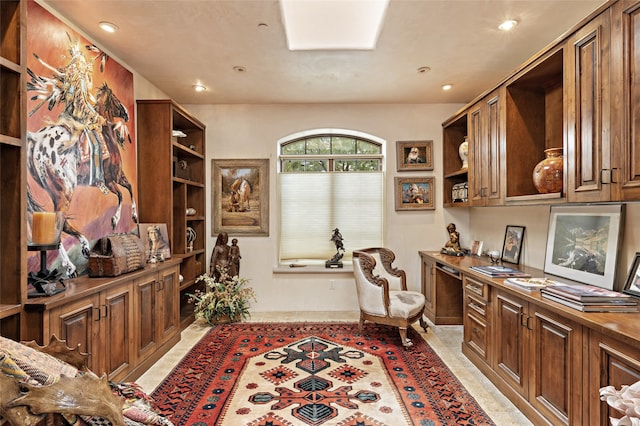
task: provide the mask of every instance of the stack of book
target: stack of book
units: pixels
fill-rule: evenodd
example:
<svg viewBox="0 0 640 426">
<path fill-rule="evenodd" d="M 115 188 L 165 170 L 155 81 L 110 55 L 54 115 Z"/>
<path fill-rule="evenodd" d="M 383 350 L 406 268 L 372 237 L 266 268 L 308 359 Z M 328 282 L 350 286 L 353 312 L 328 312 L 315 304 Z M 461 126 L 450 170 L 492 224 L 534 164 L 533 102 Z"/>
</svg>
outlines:
<svg viewBox="0 0 640 426">
<path fill-rule="evenodd" d="M 505 282 L 514 286 L 520 289 L 531 291 L 537 291 L 550 286 L 560 285 L 564 285 L 564 284 L 554 280 L 547 278 L 526 278 L 510 277 L 505 280 Z"/>
<path fill-rule="evenodd" d="M 493 278 L 521 277 L 530 277 L 530 275 L 520 270 L 512 268 L 499 265 L 488 265 L 484 266 L 470 266 L 472 270 Z"/>
<path fill-rule="evenodd" d="M 542 297 L 560 303 L 564 305 L 583 312 L 638 312 L 637 300 L 629 295 L 594 286 L 583 284 L 572 284 L 570 285 L 564 285 L 548 286 L 540 290 Z"/>
</svg>

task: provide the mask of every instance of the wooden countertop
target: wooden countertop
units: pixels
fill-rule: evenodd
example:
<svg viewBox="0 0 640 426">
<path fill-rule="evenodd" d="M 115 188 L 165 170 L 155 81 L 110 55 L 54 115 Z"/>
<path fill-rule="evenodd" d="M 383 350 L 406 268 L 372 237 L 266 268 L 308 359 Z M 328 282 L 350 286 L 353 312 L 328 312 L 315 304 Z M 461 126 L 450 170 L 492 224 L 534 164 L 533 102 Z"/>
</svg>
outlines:
<svg viewBox="0 0 640 426">
<path fill-rule="evenodd" d="M 172 267 L 181 263 L 183 260 L 177 257 L 168 259 L 167 261 L 155 264 L 147 264 L 145 268 L 134 271 L 114 277 L 106 277 L 92 278 L 87 275 L 83 275 L 79 277 L 64 280 L 66 290 L 56 295 L 30 298 L 23 304 L 26 311 L 42 311 L 63 305 L 101 291 L 109 287 L 117 285 L 121 283 L 128 282 L 146 275 Z"/>
<path fill-rule="evenodd" d="M 640 349 L 640 312 L 625 313 L 611 312 L 582 312 L 552 301 L 542 297 L 539 291 L 527 291 L 504 282 L 506 278 L 492 278 L 472 270 L 471 266 L 490 265 L 488 258 L 475 256 L 465 256 L 461 257 L 446 255 L 439 252 L 419 251 L 420 256 L 430 258 L 443 265 L 457 269 L 462 274 L 487 283 L 494 287 L 517 296 L 522 299 L 576 322 L 588 328 L 610 336 Z M 547 274 L 542 270 L 521 265 L 514 265 L 514 267 L 528 273 L 533 277 L 546 277 L 562 282 L 571 283 L 573 281 Z"/>
</svg>

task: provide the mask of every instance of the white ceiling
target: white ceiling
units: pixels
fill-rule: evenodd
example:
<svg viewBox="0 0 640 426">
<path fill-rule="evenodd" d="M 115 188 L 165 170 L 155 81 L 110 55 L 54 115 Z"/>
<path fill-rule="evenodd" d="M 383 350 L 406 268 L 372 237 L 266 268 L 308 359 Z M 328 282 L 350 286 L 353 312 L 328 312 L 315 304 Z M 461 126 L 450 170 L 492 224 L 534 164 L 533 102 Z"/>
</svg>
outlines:
<svg viewBox="0 0 640 426">
<path fill-rule="evenodd" d="M 516 68 L 602 4 L 604 0 L 390 0 L 376 49 L 372 51 L 288 51 L 278 0 L 46 0 L 47 4 L 65 17 L 111 54 L 119 58 L 180 104 L 351 103 L 466 103 L 499 82 Z M 521 23 L 510 33 L 502 33 L 496 27 L 505 18 L 516 18 Z M 120 28 L 116 34 L 107 34 L 98 29 L 98 23 L 104 20 L 115 23 Z M 195 94 L 192 85 L 203 83 L 209 90 Z M 454 89 L 443 93 L 440 86 L 452 82 Z M 424 66 L 432 68 L 428 73 L 418 73 L 417 69 Z M 236 66 L 244 67 L 246 72 L 233 71 Z"/>
</svg>

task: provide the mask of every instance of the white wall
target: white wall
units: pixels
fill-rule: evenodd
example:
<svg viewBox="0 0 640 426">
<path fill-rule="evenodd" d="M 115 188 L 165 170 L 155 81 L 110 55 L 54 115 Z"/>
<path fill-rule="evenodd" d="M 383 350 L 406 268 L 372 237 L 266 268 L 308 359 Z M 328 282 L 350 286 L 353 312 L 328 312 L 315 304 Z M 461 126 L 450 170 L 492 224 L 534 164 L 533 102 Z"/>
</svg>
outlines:
<svg viewBox="0 0 640 426">
<path fill-rule="evenodd" d="M 468 223 L 468 212 L 458 211 L 453 217 L 441 208 L 442 197 L 440 185 L 442 177 L 441 123 L 461 107 L 457 104 L 445 105 L 186 105 L 185 107 L 207 126 L 208 182 L 211 178 L 210 159 L 257 158 L 270 158 L 270 237 L 238 237 L 242 252 L 241 275 L 247 277 L 257 292 L 258 302 L 253 309 L 257 311 L 299 310 L 322 311 L 358 310 L 352 274 L 284 274 L 272 272 L 277 263 L 278 231 L 278 210 L 276 165 L 277 157 L 277 141 L 283 137 L 300 131 L 321 128 L 337 128 L 355 130 L 374 135 L 386 140 L 386 212 L 387 218 L 386 245 L 395 251 L 397 256 L 396 265 L 407 272 L 411 289 L 420 290 L 419 250 L 437 250 L 447 241 L 446 224 L 453 219 L 463 231 Z M 394 206 L 394 177 L 401 174 L 396 171 L 396 140 L 434 140 L 434 172 L 403 172 L 403 176 L 432 175 L 436 177 L 436 211 L 396 212 Z M 216 242 L 209 227 L 207 244 L 210 252 Z M 358 247 L 349 247 L 348 235 L 344 235 L 346 250 L 352 250 Z M 211 195 L 209 188 L 208 203 L 210 215 Z M 334 290 L 330 289 L 330 280 L 334 280 Z"/>
</svg>

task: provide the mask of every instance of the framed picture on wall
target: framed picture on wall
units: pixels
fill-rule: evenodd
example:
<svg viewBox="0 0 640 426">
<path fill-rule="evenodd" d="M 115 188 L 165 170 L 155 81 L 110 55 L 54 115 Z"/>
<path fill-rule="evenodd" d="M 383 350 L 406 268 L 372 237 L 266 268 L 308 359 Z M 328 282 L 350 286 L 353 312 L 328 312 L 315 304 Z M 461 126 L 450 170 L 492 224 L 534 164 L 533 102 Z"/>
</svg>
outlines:
<svg viewBox="0 0 640 426">
<path fill-rule="evenodd" d="M 525 227 L 521 226 L 507 225 L 506 227 L 501 260 L 511 263 L 518 264 L 520 259 L 520 255 L 524 237 Z"/>
<path fill-rule="evenodd" d="M 609 204 L 603 205 L 551 206 L 545 258 L 544 272 L 587 284 L 593 285 L 612 290 L 615 282 L 616 266 L 620 238 L 624 221 L 624 204 Z"/>
<path fill-rule="evenodd" d="M 397 171 L 428 171 L 433 170 L 433 166 L 432 151 L 433 141 L 429 140 L 422 141 L 400 141 L 396 142 Z"/>
<path fill-rule="evenodd" d="M 395 211 L 408 210 L 435 210 L 435 205 L 434 199 L 435 193 L 435 177 L 417 177 L 413 178 L 395 177 Z"/>
<path fill-rule="evenodd" d="M 258 236 L 269 236 L 269 159 L 233 159 L 217 160 L 213 159 L 212 164 L 212 232 L 214 236 L 221 232 L 226 232 L 230 234 L 238 234 Z"/>
<path fill-rule="evenodd" d="M 147 263 L 154 263 L 171 258 L 170 242 L 168 234 L 167 225 L 163 223 L 140 223 L 138 226 L 139 237 L 144 244 Z"/>
</svg>

